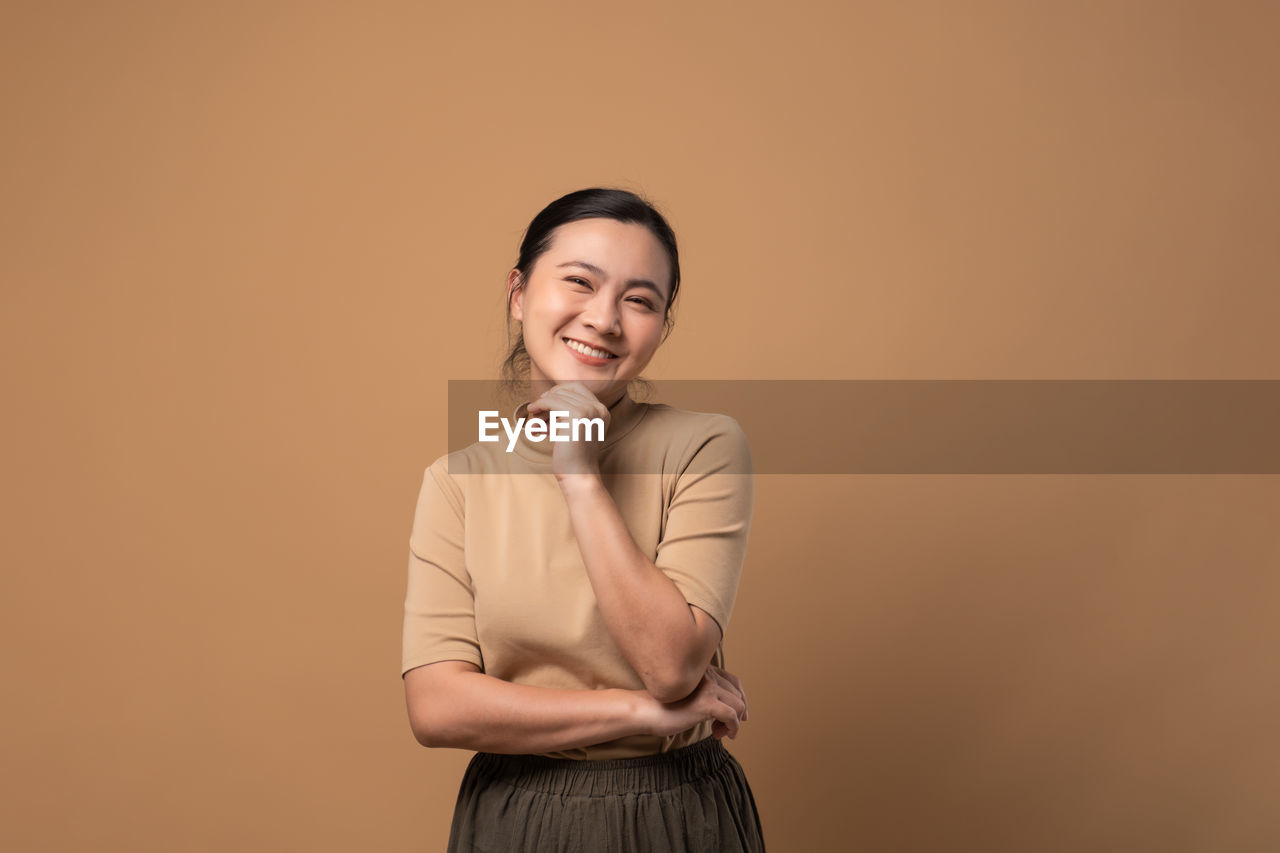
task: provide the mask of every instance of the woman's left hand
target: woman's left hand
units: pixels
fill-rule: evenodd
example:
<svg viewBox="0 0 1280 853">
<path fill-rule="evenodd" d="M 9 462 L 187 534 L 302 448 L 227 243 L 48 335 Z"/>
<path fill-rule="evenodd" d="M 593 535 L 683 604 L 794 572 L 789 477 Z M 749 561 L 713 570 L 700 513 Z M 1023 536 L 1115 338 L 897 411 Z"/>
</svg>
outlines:
<svg viewBox="0 0 1280 853">
<path fill-rule="evenodd" d="M 555 386 L 528 404 L 528 411 L 530 415 L 555 411 L 568 413 L 564 428 L 571 437 L 571 422 L 577 418 L 601 418 L 604 424 L 606 436 L 611 415 L 608 409 L 582 381 L 570 381 Z M 599 453 L 603 442 L 595 439 L 596 431 L 595 427 L 588 427 L 581 435 L 578 441 L 557 441 L 552 446 L 552 470 L 558 481 L 574 475 L 599 475 Z"/>
</svg>

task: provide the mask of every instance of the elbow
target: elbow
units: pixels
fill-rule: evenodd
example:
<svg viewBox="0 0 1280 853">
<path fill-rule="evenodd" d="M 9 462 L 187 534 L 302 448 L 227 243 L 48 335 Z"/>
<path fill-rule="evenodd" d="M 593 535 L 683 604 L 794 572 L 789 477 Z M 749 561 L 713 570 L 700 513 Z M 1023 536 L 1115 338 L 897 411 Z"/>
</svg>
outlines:
<svg viewBox="0 0 1280 853">
<path fill-rule="evenodd" d="M 719 625 L 713 618 L 698 608 L 690 605 L 688 609 L 692 612 L 691 634 L 667 647 L 658 660 L 658 664 L 640 675 L 647 691 L 657 701 L 668 704 L 684 700 L 696 691 L 705 677 L 716 648 L 722 637 Z"/>
<path fill-rule="evenodd" d="M 407 714 L 413 736 L 420 745 L 431 748 L 450 747 L 456 742 L 457 715 L 451 712 L 455 705 L 451 689 L 453 681 L 445 663 L 413 669 L 405 676 Z"/>
<path fill-rule="evenodd" d="M 699 649 L 690 649 L 671 655 L 666 666 L 658 666 L 640 674 L 646 690 L 654 699 L 665 704 L 678 702 L 688 697 L 698 688 L 706 673 L 712 656 L 710 652 L 705 654 Z"/>
<path fill-rule="evenodd" d="M 414 738 L 421 746 L 429 748 L 446 748 L 452 746 L 453 739 L 446 726 L 432 716 L 421 711 L 410 715 L 410 725 Z"/>
<path fill-rule="evenodd" d="M 695 670 L 687 669 L 662 673 L 651 673 L 644 680 L 646 690 L 653 698 L 662 703 L 667 704 L 678 702 L 690 696 L 697 688 L 702 679 L 705 668 Z"/>
<path fill-rule="evenodd" d="M 422 747 L 431 748 L 443 748 L 449 745 L 433 734 L 425 733 L 419 730 L 414 730 L 415 739 Z"/>
<path fill-rule="evenodd" d="M 432 730 L 420 721 L 410 718 L 410 724 L 411 730 L 414 737 L 418 744 L 424 747 L 434 747 L 436 744 L 436 740 Z"/>
<path fill-rule="evenodd" d="M 416 714 L 411 711 L 409 719 L 411 731 L 418 744 L 424 747 L 435 747 L 439 739 L 435 728 L 422 718 L 420 713 Z"/>
</svg>

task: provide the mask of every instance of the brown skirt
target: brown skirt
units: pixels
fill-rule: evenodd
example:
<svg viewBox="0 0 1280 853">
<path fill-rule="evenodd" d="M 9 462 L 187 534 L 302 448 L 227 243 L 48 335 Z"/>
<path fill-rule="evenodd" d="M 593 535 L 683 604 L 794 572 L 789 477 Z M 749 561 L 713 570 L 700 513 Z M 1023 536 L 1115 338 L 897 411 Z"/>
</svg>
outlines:
<svg viewBox="0 0 1280 853">
<path fill-rule="evenodd" d="M 634 758 L 598 761 L 477 753 L 468 766 L 462 782 L 451 827 L 448 853 L 488 853 L 570 851 L 614 851 L 630 853 L 716 853 L 734 851 L 761 853 L 765 850 L 760 823 L 753 796 L 741 766 L 716 738 L 708 738 L 698 743 L 665 753 Z"/>
</svg>

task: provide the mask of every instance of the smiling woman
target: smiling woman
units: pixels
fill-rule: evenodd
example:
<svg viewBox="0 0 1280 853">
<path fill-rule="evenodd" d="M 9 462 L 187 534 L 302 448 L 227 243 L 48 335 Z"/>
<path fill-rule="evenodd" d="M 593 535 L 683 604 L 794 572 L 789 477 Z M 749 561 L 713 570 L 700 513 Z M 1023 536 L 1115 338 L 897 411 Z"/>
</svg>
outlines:
<svg viewBox="0 0 1280 853">
<path fill-rule="evenodd" d="M 739 585 L 753 505 L 750 452 L 744 433 L 733 418 L 634 401 L 627 392 L 667 335 L 680 277 L 675 237 L 664 218 L 642 198 L 623 190 L 589 188 L 558 199 L 533 218 L 506 282 L 507 307 L 520 332 L 503 368 L 507 378 L 529 386 L 507 453 L 488 440 L 436 460 L 425 473 L 411 532 L 402 667 L 410 726 L 423 746 L 474 749 L 455 808 L 448 850 L 762 851 L 765 844 L 746 773 L 720 740 L 737 736 L 749 713 L 742 682 L 724 668 L 723 640 Z M 601 423 L 604 434 L 548 443 L 537 438 L 564 420 Z"/>
<path fill-rule="evenodd" d="M 530 360 L 530 379 L 536 389 L 545 390 L 555 383 L 550 378 L 582 380 L 591 390 L 612 403 L 647 364 L 661 343 L 669 306 L 668 291 L 674 290 L 673 265 L 661 240 L 646 225 L 593 216 L 560 225 L 546 253 L 527 273 L 516 267 L 508 276 L 511 315 L 522 324 L 522 338 Z M 654 280 L 671 284 L 660 288 Z"/>
</svg>

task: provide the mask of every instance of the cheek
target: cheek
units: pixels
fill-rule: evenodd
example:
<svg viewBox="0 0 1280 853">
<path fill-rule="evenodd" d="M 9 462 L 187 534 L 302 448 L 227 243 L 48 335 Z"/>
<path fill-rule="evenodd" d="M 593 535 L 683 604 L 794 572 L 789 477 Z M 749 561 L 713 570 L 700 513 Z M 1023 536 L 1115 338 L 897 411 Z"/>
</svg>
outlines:
<svg viewBox="0 0 1280 853">
<path fill-rule="evenodd" d="M 654 327 L 646 325 L 646 327 L 637 331 L 632 340 L 636 342 L 632 351 L 637 355 L 650 356 L 656 351 L 661 341 L 661 326 Z"/>
<path fill-rule="evenodd" d="M 524 323 L 526 327 L 532 327 L 542 331 L 548 331 L 553 332 L 564 324 L 564 317 L 565 313 L 559 306 L 545 302 L 534 306 L 526 306 Z"/>
<path fill-rule="evenodd" d="M 660 315 L 650 315 L 635 324 L 636 338 L 654 346 L 661 340 L 663 325 Z"/>
</svg>

